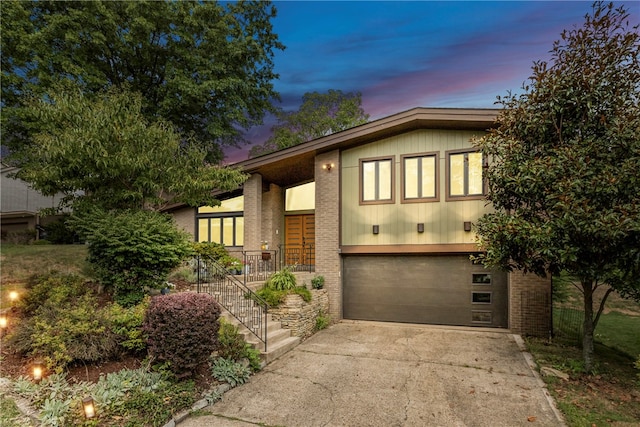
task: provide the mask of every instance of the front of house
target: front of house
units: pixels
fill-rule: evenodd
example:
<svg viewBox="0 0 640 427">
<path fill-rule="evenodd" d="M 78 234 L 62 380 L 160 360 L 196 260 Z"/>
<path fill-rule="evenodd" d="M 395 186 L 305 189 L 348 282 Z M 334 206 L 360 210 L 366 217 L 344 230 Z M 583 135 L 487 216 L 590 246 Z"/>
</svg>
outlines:
<svg viewBox="0 0 640 427">
<path fill-rule="evenodd" d="M 482 136 L 494 123 L 498 111 L 486 109 L 438 109 L 416 108 L 293 147 L 236 164 L 251 175 L 243 187 L 234 192 L 219 195 L 223 205 L 215 208 L 180 209 L 173 212 L 178 223 L 198 240 L 224 243 L 232 252 L 255 253 L 268 249 L 283 256 L 286 264 L 306 265 L 325 278 L 332 318 L 502 328 L 518 333 L 546 336 L 550 330 L 550 280 L 522 274 L 488 270 L 469 258 L 478 252 L 472 225 L 482 215 L 491 210 L 484 198 L 487 189 L 482 177 L 486 160 L 473 146 L 471 140 Z"/>
</svg>

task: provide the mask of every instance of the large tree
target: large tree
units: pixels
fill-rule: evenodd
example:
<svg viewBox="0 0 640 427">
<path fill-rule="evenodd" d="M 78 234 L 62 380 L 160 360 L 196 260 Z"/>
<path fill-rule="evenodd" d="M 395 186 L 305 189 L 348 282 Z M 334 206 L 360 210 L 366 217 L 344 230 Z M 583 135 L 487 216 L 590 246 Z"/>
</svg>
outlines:
<svg viewBox="0 0 640 427">
<path fill-rule="evenodd" d="M 273 71 L 273 51 L 285 48 L 272 31 L 271 19 L 277 14 L 270 2 L 252 1 L 218 3 L 210 1 L 4 1 L 0 9 L 2 26 L 2 123 L 3 145 L 7 145 L 13 150 L 29 151 L 32 133 L 37 131 L 37 123 L 27 123 L 21 112 L 28 95 L 42 96 L 61 80 L 70 80 L 81 86 L 86 93 L 98 93 L 110 87 L 127 84 L 131 90 L 142 94 L 142 112 L 147 119 L 162 118 L 172 123 L 177 130 L 207 150 L 209 161 L 222 159 L 221 144 L 236 144 L 241 138 L 241 129 L 261 122 L 265 111 L 272 111 L 272 101 L 278 97 L 271 81 L 278 77 Z"/>
<path fill-rule="evenodd" d="M 78 211 L 88 206 L 105 210 L 121 209 L 158 210 L 169 204 L 181 202 L 193 206 L 217 204 L 211 193 L 213 189 L 236 189 L 247 177 L 236 169 L 209 165 L 205 161 L 206 151 L 175 131 L 170 123 L 161 121 L 149 122 L 142 111 L 143 101 L 141 95 L 116 88 L 90 98 L 72 87 L 52 90 L 46 97 L 33 99 L 24 112 L 32 120 L 40 123 L 39 132 L 34 134 L 30 150 L 22 158 L 23 165 L 17 175 L 45 195 L 63 193 L 67 196 L 64 201 Z"/>
<path fill-rule="evenodd" d="M 326 93 L 310 92 L 303 95 L 302 104 L 298 111 L 288 112 L 281 111 L 276 114 L 279 123 L 272 127 L 273 134 L 264 144 L 255 146 L 250 150 L 250 157 L 254 157 L 289 147 L 366 123 L 369 118 L 361 106 L 361 93 L 344 93 L 339 90 L 330 90 Z"/>
<path fill-rule="evenodd" d="M 582 27 L 564 31 L 554 44 L 549 62 L 541 61 L 534 63 L 532 76 L 520 95 L 509 95 L 497 101 L 505 108 L 499 114 L 497 127 L 477 143 L 491 160 L 487 173 L 490 191 L 488 198 L 497 211 L 478 220 L 477 229 L 481 245 L 486 251 L 485 264 L 510 270 L 517 269 L 543 276 L 564 271 L 577 279 L 584 298 L 583 349 L 585 369 L 593 368 L 594 332 L 608 294 L 614 290 L 625 296 L 640 300 L 640 40 L 638 25 L 628 24 L 629 14 L 624 8 L 595 2 L 592 14 L 588 14 Z M 594 290 L 603 285 L 609 286 L 600 305 L 594 312 L 593 301 Z"/>
</svg>

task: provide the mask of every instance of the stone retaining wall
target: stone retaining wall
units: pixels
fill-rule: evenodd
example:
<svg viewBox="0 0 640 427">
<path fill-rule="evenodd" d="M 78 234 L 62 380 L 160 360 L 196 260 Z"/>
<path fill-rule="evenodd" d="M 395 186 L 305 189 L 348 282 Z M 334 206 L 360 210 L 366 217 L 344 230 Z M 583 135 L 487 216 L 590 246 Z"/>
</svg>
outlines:
<svg viewBox="0 0 640 427">
<path fill-rule="evenodd" d="M 269 309 L 269 312 L 272 316 L 273 320 L 280 321 L 283 328 L 291 330 L 292 336 L 303 338 L 311 336 L 315 331 L 316 319 L 319 313 L 327 316 L 329 311 L 329 301 L 326 289 L 315 290 L 311 289 L 312 299 L 308 304 L 299 295 L 295 294 L 287 295 L 285 302 L 276 308 Z"/>
</svg>

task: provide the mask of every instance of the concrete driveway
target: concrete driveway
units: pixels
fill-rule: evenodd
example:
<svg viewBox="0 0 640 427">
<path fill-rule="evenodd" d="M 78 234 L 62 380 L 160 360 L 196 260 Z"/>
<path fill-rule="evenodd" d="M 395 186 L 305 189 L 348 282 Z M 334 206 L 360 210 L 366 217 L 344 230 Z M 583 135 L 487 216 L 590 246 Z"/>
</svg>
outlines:
<svg viewBox="0 0 640 427">
<path fill-rule="evenodd" d="M 522 351 L 518 336 L 500 331 L 372 322 L 344 321 L 315 335 L 253 377 L 250 382 L 226 392 L 222 400 L 181 422 L 178 427 L 247 426 L 385 426 L 559 426 L 563 424 L 541 380 L 532 369 L 527 354 Z"/>
</svg>

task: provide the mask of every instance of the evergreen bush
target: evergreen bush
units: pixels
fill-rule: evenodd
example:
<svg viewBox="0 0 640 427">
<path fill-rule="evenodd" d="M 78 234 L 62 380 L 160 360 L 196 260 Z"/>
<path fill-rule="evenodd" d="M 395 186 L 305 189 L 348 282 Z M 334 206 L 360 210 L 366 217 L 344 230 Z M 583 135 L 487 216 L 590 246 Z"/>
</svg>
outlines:
<svg viewBox="0 0 640 427">
<path fill-rule="evenodd" d="M 148 354 L 156 361 L 162 363 L 168 362 L 170 370 L 179 377 L 189 376 L 197 366 L 206 362 L 211 354 L 218 347 L 218 336 L 220 308 L 211 295 L 186 292 L 154 297 L 152 299 L 142 327 L 147 337 Z"/>
<path fill-rule="evenodd" d="M 76 218 L 74 224 L 81 230 L 89 244 L 89 254 L 88 261 L 95 266 L 95 271 L 102 283 L 114 293 L 114 300 L 126 307 L 140 303 L 144 297 L 146 288 L 159 289 L 163 287 L 170 272 L 180 264 L 182 260 L 193 253 L 189 236 L 177 228 L 173 219 L 168 215 L 150 211 L 130 210 L 111 212 L 93 210 Z"/>
</svg>

